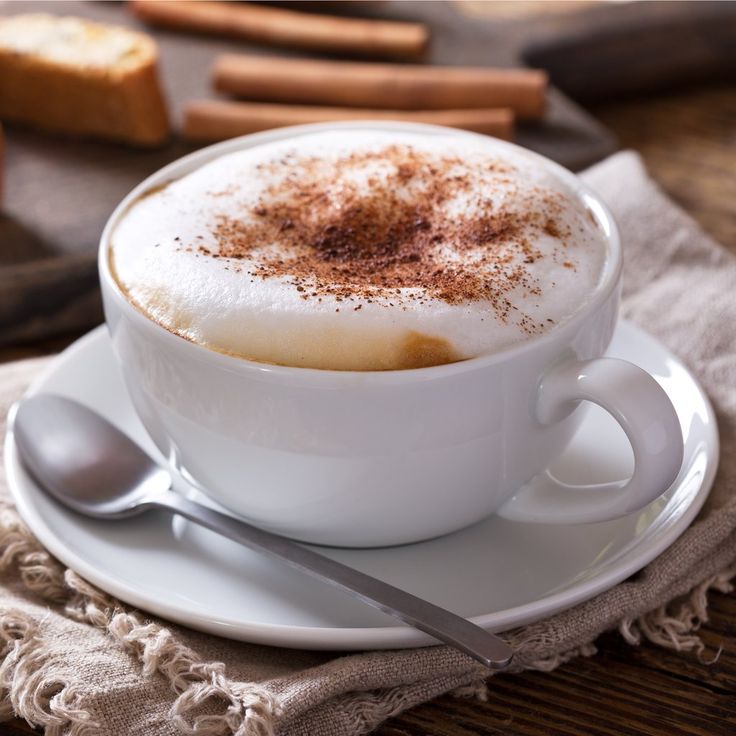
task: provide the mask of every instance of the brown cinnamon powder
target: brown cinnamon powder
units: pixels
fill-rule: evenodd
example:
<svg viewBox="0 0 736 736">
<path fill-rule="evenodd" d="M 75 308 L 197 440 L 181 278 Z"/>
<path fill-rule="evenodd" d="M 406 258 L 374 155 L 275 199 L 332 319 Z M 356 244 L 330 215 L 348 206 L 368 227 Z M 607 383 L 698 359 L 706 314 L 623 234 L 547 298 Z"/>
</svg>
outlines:
<svg viewBox="0 0 736 736">
<path fill-rule="evenodd" d="M 558 221 L 562 203 L 556 193 L 537 188 L 523 196 L 516 190 L 512 207 L 498 207 L 490 190 L 480 197 L 474 192 L 467 164 L 459 158 L 430 156 L 406 146 L 397 145 L 370 152 L 357 152 L 333 162 L 294 154 L 259 166 L 270 170 L 277 182 L 264 190 L 260 202 L 244 211 L 242 218 L 224 214 L 216 216 L 215 248 L 195 247 L 204 256 L 251 261 L 247 273 L 258 278 L 287 277 L 305 300 L 327 296 L 359 304 L 376 302 L 405 309 L 432 297 L 454 305 L 486 299 L 500 319 L 507 320 L 515 309 L 508 297 L 513 290 L 522 289 L 527 295 L 541 293 L 527 266 L 544 257 L 534 244 L 541 233 L 561 240 L 569 235 Z M 442 206 L 457 195 L 473 196 L 471 214 L 450 218 Z M 504 162 L 490 162 L 487 168 L 506 192 L 513 186 L 512 168 Z M 519 313 L 513 317 L 528 333 L 541 328 Z M 372 167 L 380 172 L 365 179 L 365 171 Z"/>
</svg>

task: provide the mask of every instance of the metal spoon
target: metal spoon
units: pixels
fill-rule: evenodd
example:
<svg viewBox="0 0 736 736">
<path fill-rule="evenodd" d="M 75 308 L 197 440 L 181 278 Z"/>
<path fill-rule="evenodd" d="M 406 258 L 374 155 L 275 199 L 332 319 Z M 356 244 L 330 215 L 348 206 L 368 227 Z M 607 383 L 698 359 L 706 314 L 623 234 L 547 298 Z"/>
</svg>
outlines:
<svg viewBox="0 0 736 736">
<path fill-rule="evenodd" d="M 155 508 L 168 510 L 242 544 L 251 549 L 282 561 L 297 569 L 345 591 L 362 601 L 464 652 L 491 669 L 506 667 L 512 659 L 512 650 L 504 641 L 459 616 L 293 542 L 191 501 L 171 490 L 171 476 L 129 438 L 101 416 L 78 402 L 51 394 L 39 394 L 24 400 L 17 407 L 11 419 L 20 459 L 42 488 L 67 507 L 93 518 L 121 519 Z"/>
</svg>

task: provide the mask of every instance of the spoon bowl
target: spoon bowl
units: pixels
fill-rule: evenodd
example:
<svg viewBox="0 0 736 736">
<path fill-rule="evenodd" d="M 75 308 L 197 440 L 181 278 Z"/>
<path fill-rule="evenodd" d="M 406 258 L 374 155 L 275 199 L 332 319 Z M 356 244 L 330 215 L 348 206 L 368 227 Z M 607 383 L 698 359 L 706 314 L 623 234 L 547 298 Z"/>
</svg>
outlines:
<svg viewBox="0 0 736 736">
<path fill-rule="evenodd" d="M 142 512 L 151 506 L 150 499 L 167 491 L 171 485 L 171 476 L 124 433 L 81 404 L 61 396 L 41 394 L 27 398 L 14 408 L 11 420 L 21 460 L 41 486 L 60 502 L 78 512 L 95 518 L 125 518 Z"/>
</svg>

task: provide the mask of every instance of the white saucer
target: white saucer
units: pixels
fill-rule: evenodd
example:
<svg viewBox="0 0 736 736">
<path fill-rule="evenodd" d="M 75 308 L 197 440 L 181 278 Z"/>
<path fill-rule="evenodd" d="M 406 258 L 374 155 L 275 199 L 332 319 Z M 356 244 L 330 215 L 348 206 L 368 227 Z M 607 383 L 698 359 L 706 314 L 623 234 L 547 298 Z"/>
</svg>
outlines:
<svg viewBox="0 0 736 736">
<path fill-rule="evenodd" d="M 685 459 L 679 478 L 666 495 L 641 512 L 613 522 L 574 526 L 519 524 L 492 517 L 461 532 L 419 544 L 372 550 L 323 549 L 324 553 L 467 617 L 489 630 L 503 630 L 539 619 L 591 597 L 633 574 L 665 549 L 683 532 L 703 504 L 716 473 L 718 441 L 713 411 L 701 388 L 681 363 L 652 338 L 626 322 L 617 329 L 609 354 L 629 359 L 650 371 L 670 395 L 677 409 L 685 439 Z M 131 605 L 191 627 L 227 637 L 266 644 L 315 649 L 359 649 L 413 647 L 437 642 L 344 594 L 180 519 L 156 511 L 127 521 L 96 522 L 66 510 L 42 493 L 19 465 L 13 437 L 9 434 L 5 452 L 8 480 L 21 515 L 39 539 L 57 558 L 93 583 Z M 158 457 L 156 450 L 135 416 L 112 353 L 107 331 L 101 326 L 60 355 L 30 389 L 71 396 L 100 411 Z M 631 473 L 631 451 L 621 430 L 607 414 L 593 406 L 570 447 L 554 469 L 558 476 L 572 482 L 609 481 Z"/>
</svg>

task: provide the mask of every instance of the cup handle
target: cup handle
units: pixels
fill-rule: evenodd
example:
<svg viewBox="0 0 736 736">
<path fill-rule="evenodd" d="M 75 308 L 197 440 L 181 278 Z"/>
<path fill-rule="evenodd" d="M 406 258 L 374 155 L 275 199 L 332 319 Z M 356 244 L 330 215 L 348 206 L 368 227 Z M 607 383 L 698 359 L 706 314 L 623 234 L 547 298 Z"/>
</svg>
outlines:
<svg viewBox="0 0 736 736">
<path fill-rule="evenodd" d="M 515 521 L 564 524 L 611 520 L 641 509 L 658 497 L 673 483 L 679 472 L 683 457 L 683 437 L 676 412 L 666 393 L 649 373 L 631 363 L 619 359 L 601 358 L 583 362 L 568 362 L 553 368 L 542 379 L 538 393 L 537 416 L 541 424 L 548 425 L 566 418 L 580 401 L 592 401 L 607 410 L 621 425 L 633 448 L 635 467 L 631 479 L 607 483 L 586 485 L 568 485 L 557 480 L 546 471 L 536 476 L 496 512 L 504 518 Z"/>
</svg>

